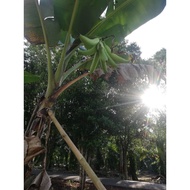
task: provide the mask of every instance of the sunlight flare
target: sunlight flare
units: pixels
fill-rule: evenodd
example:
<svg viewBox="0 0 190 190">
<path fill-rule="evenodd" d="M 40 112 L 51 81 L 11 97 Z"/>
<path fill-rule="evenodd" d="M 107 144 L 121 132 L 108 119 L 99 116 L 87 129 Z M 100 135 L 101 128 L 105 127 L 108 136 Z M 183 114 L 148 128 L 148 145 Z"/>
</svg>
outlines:
<svg viewBox="0 0 190 190">
<path fill-rule="evenodd" d="M 164 108 L 166 103 L 166 99 L 165 94 L 162 89 L 155 85 L 151 85 L 143 94 L 141 97 L 142 101 L 144 105 L 151 109 L 158 109 L 160 110 Z"/>
</svg>

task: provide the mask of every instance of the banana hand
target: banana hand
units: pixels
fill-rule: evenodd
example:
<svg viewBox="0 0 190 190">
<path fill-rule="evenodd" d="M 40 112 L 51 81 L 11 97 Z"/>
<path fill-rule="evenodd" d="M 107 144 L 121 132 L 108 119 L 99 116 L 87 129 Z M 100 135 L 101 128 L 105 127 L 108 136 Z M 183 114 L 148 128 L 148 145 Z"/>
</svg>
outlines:
<svg viewBox="0 0 190 190">
<path fill-rule="evenodd" d="M 80 34 L 80 39 L 84 45 L 87 49 L 92 48 L 92 47 L 97 45 L 99 42 L 100 41 L 99 38 L 97 38 L 91 39 L 85 36 L 81 35 Z"/>
<path fill-rule="evenodd" d="M 129 55 L 127 59 L 125 59 L 122 57 L 121 57 L 114 53 L 112 53 L 110 48 L 107 44 L 106 45 L 104 41 L 103 44 L 107 52 L 113 61 L 117 63 L 129 63 L 131 60 Z"/>
<path fill-rule="evenodd" d="M 110 56 L 116 63 L 129 63 L 130 62 L 130 58 L 126 59 L 125 59 L 122 57 L 121 57 L 114 53 L 111 53 Z"/>
<path fill-rule="evenodd" d="M 109 48 L 109 46 L 106 45 L 106 46 L 104 46 L 105 47 L 105 53 L 108 59 L 107 63 L 108 63 L 110 66 L 116 68 L 117 66 L 116 62 L 114 61 L 111 56 L 112 53 L 111 53 L 111 49 Z M 108 46 L 106 47 L 106 46 Z"/>
</svg>

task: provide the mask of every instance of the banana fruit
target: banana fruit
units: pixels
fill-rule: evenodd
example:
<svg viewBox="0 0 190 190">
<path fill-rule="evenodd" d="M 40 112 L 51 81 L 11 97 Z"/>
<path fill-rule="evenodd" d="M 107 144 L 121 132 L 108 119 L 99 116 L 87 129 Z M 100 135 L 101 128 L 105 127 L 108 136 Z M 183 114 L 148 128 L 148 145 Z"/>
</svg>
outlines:
<svg viewBox="0 0 190 190">
<path fill-rule="evenodd" d="M 106 51 L 103 44 L 101 43 L 103 42 L 100 42 L 99 47 L 100 62 L 100 66 L 104 72 L 105 74 L 107 71 L 107 65 L 108 59 Z"/>
<path fill-rule="evenodd" d="M 78 53 L 82 54 L 86 56 L 90 56 L 95 54 L 96 52 L 96 46 L 92 46 L 90 49 L 84 50 L 80 50 L 79 48 Z"/>
<path fill-rule="evenodd" d="M 96 52 L 92 61 L 90 68 L 90 73 L 92 74 L 98 66 L 99 60 L 99 54 L 100 53 Z"/>
<path fill-rule="evenodd" d="M 98 38 L 91 39 L 83 35 L 80 35 L 80 39 L 81 41 L 87 49 L 92 48 L 92 47 L 97 45 L 99 43 L 100 39 Z"/>
<path fill-rule="evenodd" d="M 94 56 L 90 67 L 90 73 L 93 73 L 97 68 L 101 68 L 105 74 L 108 70 L 108 67 L 116 68 L 117 67 L 117 63 L 129 63 L 131 60 L 129 56 L 127 59 L 125 59 L 112 52 L 109 46 L 103 41 L 99 38 L 97 38 L 91 39 L 85 36 L 81 35 L 80 34 L 80 39 L 81 41 L 84 45 L 86 49 L 87 50 L 78 50 L 78 52 L 86 56 Z"/>
<path fill-rule="evenodd" d="M 103 42 L 106 50 L 109 54 L 112 59 L 117 63 L 129 63 L 131 59 L 130 58 L 128 55 L 128 59 L 123 59 L 125 58 L 121 57 L 114 53 L 112 53 L 110 47 L 106 44 L 104 43 L 106 42 Z"/>
</svg>

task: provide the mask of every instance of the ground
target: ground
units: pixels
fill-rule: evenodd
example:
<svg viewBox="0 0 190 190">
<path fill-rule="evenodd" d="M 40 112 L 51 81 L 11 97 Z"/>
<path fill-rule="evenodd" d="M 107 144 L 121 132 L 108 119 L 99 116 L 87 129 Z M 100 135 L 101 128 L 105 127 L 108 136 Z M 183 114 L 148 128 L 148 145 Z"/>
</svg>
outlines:
<svg viewBox="0 0 190 190">
<path fill-rule="evenodd" d="M 130 190 L 165 190 L 167 185 L 163 184 L 157 184 L 158 182 L 159 176 L 158 179 L 153 179 L 157 177 L 153 174 L 149 174 L 151 173 L 143 172 L 145 173 L 141 173 L 138 177 L 140 181 L 124 180 L 119 180 L 121 179 L 115 177 L 114 179 L 113 177 L 107 178 L 101 177 L 100 179 L 106 188 L 108 190 L 125 190 L 123 189 Z M 51 171 L 53 172 L 48 172 L 51 178 L 52 184 L 52 190 L 75 190 L 79 189 L 79 184 L 78 182 L 79 178 L 77 175 L 70 173 L 65 173 L 55 172 Z M 87 178 L 85 190 L 96 190 L 95 186 L 93 184 L 89 178 L 88 180 Z"/>
</svg>

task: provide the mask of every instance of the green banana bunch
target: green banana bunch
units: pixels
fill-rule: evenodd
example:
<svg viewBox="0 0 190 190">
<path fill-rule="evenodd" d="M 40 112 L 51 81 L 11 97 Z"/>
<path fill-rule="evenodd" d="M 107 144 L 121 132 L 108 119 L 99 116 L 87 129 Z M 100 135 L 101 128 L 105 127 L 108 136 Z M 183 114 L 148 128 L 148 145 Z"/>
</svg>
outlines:
<svg viewBox="0 0 190 190">
<path fill-rule="evenodd" d="M 79 50 L 79 54 L 80 53 L 86 56 L 90 56 L 94 55 L 90 68 L 90 73 L 92 73 L 100 66 L 104 72 L 105 74 L 107 71 L 109 66 L 113 68 L 115 68 L 117 67 L 117 63 L 129 63 L 130 61 L 130 57 L 127 59 L 125 59 L 119 56 L 112 52 L 109 46 L 103 41 L 98 38 L 91 39 L 85 36 L 81 35 L 80 34 L 80 39 L 86 48 L 86 50 L 82 51 L 83 50 Z"/>
</svg>

